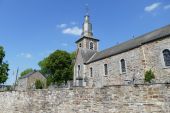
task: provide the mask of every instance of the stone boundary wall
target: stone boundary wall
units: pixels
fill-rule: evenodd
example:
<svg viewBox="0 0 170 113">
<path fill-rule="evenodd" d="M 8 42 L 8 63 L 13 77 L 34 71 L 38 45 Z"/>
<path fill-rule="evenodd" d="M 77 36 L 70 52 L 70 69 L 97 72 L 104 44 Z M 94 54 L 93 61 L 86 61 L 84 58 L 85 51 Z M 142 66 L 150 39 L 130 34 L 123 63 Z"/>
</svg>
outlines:
<svg viewBox="0 0 170 113">
<path fill-rule="evenodd" d="M 158 84 L 154 85 L 140 85 L 132 86 L 134 85 L 126 86 L 112 86 L 101 88 L 74 88 L 71 90 L 67 89 L 49 90 L 42 90 L 22 92 L 20 91 L 4 92 L 0 92 L 0 113 L 170 113 L 170 85 L 162 84 Z"/>
</svg>

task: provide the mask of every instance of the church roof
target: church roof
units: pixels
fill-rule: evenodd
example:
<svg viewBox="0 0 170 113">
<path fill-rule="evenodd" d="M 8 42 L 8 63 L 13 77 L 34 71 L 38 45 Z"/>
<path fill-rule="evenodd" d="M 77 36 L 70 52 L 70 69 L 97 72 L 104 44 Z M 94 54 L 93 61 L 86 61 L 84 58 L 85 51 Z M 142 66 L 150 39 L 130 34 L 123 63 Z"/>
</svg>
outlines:
<svg viewBox="0 0 170 113">
<path fill-rule="evenodd" d="M 19 78 L 21 79 L 28 78 L 29 77 L 37 71 L 33 71 Z"/>
<path fill-rule="evenodd" d="M 96 40 L 94 41 L 99 41 L 99 39 L 97 39 L 92 36 L 88 37 L 89 36 L 80 36 L 82 37 L 75 42 L 76 43 L 77 43 L 85 38 L 87 39 Z"/>
<path fill-rule="evenodd" d="M 80 52 L 83 59 L 83 62 L 86 63 L 97 51 L 92 50 L 88 49 L 84 49 L 82 48 L 78 50 L 80 51 L 78 52 Z"/>
<path fill-rule="evenodd" d="M 35 71 L 35 70 L 19 78 L 21 79 L 28 78 L 34 74 L 37 73 L 41 73 L 39 71 Z M 43 76 L 44 76 L 44 75 L 43 74 Z"/>
<path fill-rule="evenodd" d="M 120 44 L 104 50 L 100 52 L 98 52 L 87 62 L 86 62 L 87 64 L 103 59 L 114 55 L 119 54 L 123 52 L 125 52 L 132 49 L 136 48 L 144 44 L 154 41 L 159 39 L 164 38 L 167 36 L 170 36 L 170 25 L 163 27 L 154 31 L 150 32 L 138 37 L 125 42 Z"/>
</svg>

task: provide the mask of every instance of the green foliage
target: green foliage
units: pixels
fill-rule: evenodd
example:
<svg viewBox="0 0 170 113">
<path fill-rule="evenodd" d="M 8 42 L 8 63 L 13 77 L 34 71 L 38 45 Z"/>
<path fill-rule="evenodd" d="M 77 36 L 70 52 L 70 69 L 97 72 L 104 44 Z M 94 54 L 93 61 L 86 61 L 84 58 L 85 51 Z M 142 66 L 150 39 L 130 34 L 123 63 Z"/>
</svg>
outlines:
<svg viewBox="0 0 170 113">
<path fill-rule="evenodd" d="M 52 76 L 48 76 L 47 79 L 46 83 L 47 87 L 51 85 L 52 81 Z"/>
<path fill-rule="evenodd" d="M 29 68 L 27 69 L 22 72 L 21 71 L 20 77 L 24 76 L 29 73 L 34 71 L 33 70 L 32 68 Z"/>
<path fill-rule="evenodd" d="M 44 85 L 43 81 L 39 80 L 36 80 L 35 83 L 35 88 L 38 89 L 43 89 Z"/>
<path fill-rule="evenodd" d="M 12 87 L 11 86 L 7 86 L 7 90 L 6 88 L 7 91 L 12 91 Z"/>
<path fill-rule="evenodd" d="M 72 51 L 74 52 L 70 53 L 70 56 L 73 61 L 76 57 L 76 51 Z"/>
<path fill-rule="evenodd" d="M 38 70 L 44 75 L 46 75 L 50 73 L 48 68 L 46 68 L 46 67 L 48 63 L 48 58 L 45 58 L 37 64 L 40 66 L 41 70 Z"/>
<path fill-rule="evenodd" d="M 47 86 L 51 84 L 55 84 L 60 85 L 61 83 L 65 83 L 69 80 L 73 79 L 73 69 L 72 58 L 70 58 L 75 56 L 73 54 L 71 57 L 71 54 L 65 51 L 59 50 L 57 50 L 51 54 L 46 58 L 43 58 L 45 59 L 41 61 L 40 60 L 39 65 L 41 68 L 40 72 L 46 75 L 48 75 L 47 80 Z"/>
<path fill-rule="evenodd" d="M 155 78 L 153 71 L 150 69 L 150 70 L 145 72 L 145 82 L 147 82 L 151 83 L 151 80 Z"/>
<path fill-rule="evenodd" d="M 4 62 L 3 61 L 3 60 L 5 56 L 5 52 L 3 48 L 3 47 L 0 46 L 0 84 L 6 82 L 6 81 L 8 78 L 8 70 L 9 72 L 8 64 Z"/>
</svg>

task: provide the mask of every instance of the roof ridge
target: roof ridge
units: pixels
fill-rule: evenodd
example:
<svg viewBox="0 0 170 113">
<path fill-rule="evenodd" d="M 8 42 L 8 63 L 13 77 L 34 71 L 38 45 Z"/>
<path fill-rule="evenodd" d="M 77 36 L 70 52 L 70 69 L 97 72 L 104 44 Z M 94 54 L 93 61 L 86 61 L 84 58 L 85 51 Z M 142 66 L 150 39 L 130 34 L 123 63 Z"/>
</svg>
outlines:
<svg viewBox="0 0 170 113">
<path fill-rule="evenodd" d="M 22 76 L 20 79 L 26 78 L 31 75 L 35 73 L 35 72 L 39 72 L 34 70 L 33 71 L 28 73 L 28 74 Z"/>
<path fill-rule="evenodd" d="M 88 62 L 87 63 L 87 64 L 93 62 L 106 58 L 112 56 L 116 54 L 120 54 L 121 53 L 140 46 L 143 44 L 148 43 L 152 41 L 157 40 L 166 36 L 170 35 L 170 25 L 166 25 L 166 26 L 153 30 L 152 31 L 139 36 L 133 39 L 128 40 L 119 44 L 103 50 L 97 53 L 98 54 L 94 56 L 96 57 L 94 57 Z"/>
<path fill-rule="evenodd" d="M 170 23 L 169 25 L 167 25 L 163 27 L 153 30 L 142 35 L 140 35 L 132 39 L 130 39 L 121 43 L 111 47 L 105 49 L 101 51 L 99 52 L 101 52 L 114 47 L 117 47 L 124 44 L 125 43 L 129 42 L 136 39 L 140 39 L 144 37 L 142 36 L 145 36 L 149 34 L 163 29 L 167 27 L 170 27 Z"/>
</svg>

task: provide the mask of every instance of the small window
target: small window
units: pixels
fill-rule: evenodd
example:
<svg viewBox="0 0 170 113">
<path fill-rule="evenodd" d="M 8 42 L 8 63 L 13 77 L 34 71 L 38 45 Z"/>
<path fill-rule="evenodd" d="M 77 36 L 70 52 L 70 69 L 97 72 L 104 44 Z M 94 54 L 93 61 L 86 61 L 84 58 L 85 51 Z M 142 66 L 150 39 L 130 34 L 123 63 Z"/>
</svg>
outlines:
<svg viewBox="0 0 170 113">
<path fill-rule="evenodd" d="M 79 47 L 82 47 L 82 44 L 80 42 Z"/>
<path fill-rule="evenodd" d="M 93 77 L 93 68 L 91 66 L 90 71 L 90 77 Z"/>
<path fill-rule="evenodd" d="M 94 48 L 93 42 L 90 42 L 90 49 L 93 50 Z"/>
<path fill-rule="evenodd" d="M 104 69 L 105 75 L 108 75 L 108 68 L 107 64 L 104 64 Z"/>
<path fill-rule="evenodd" d="M 80 75 L 80 65 L 78 65 L 78 78 Z"/>
<path fill-rule="evenodd" d="M 164 63 L 165 61 L 165 66 L 170 66 L 170 50 L 166 49 L 163 51 Z"/>
<path fill-rule="evenodd" d="M 124 59 L 121 59 L 120 64 L 121 62 L 121 69 L 122 73 L 126 73 L 126 64 Z"/>
</svg>

